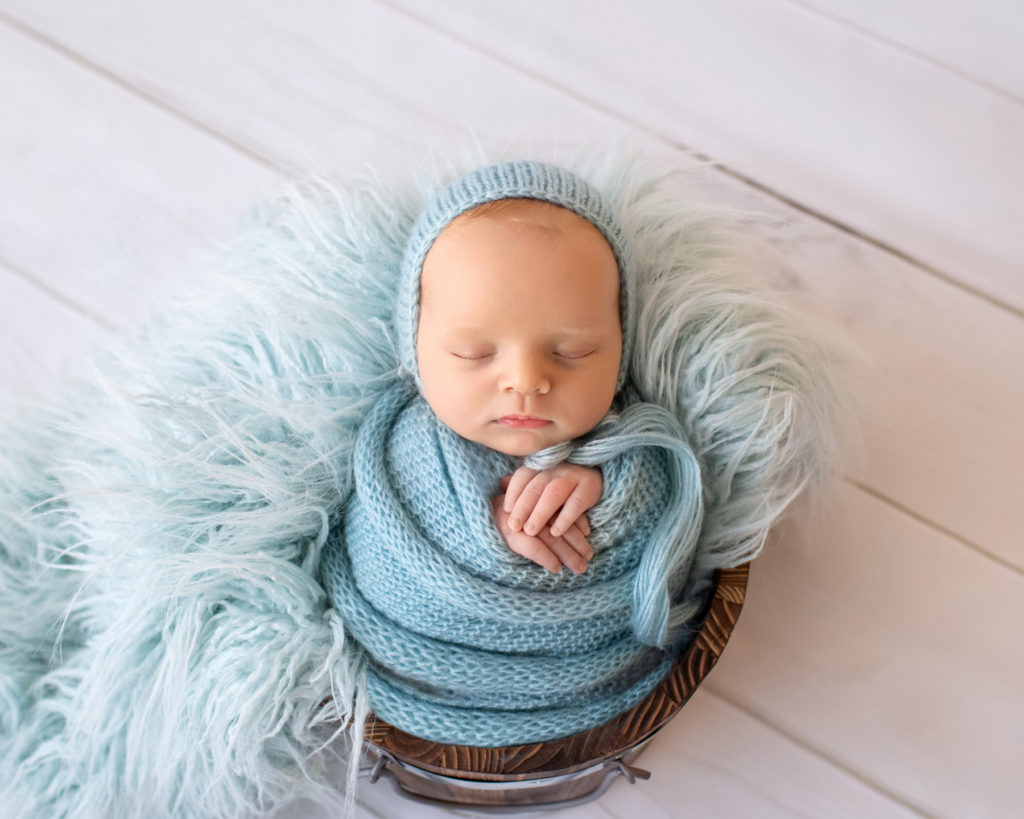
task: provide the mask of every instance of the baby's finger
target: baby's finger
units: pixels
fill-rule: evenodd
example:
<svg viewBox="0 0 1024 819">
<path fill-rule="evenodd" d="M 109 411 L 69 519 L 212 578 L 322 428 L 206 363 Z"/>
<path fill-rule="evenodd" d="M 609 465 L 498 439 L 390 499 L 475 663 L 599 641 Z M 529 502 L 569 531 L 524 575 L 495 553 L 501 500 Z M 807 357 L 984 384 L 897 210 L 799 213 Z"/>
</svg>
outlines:
<svg viewBox="0 0 1024 819">
<path fill-rule="evenodd" d="M 512 475 L 507 478 L 508 483 L 505 485 L 505 478 L 502 482 L 505 490 L 504 510 L 508 513 L 511 513 L 516 503 L 519 499 L 524 489 L 538 473 L 537 471 L 526 467 L 519 467 Z M 519 526 L 523 523 L 520 519 Z"/>
<path fill-rule="evenodd" d="M 552 533 L 558 536 L 562 535 L 571 525 L 579 519 L 592 504 L 587 498 L 585 492 L 577 484 L 571 493 L 561 505 L 561 511 L 551 525 Z"/>
<path fill-rule="evenodd" d="M 547 526 L 542 532 L 539 537 L 556 557 L 560 560 L 559 571 L 563 564 L 576 574 L 581 574 L 586 570 L 587 562 L 569 543 L 565 538 L 552 536 Z"/>
<path fill-rule="evenodd" d="M 503 497 L 499 496 L 492 499 L 492 508 L 500 534 L 512 551 L 536 563 L 552 573 L 557 573 L 563 568 L 560 560 L 541 539 L 528 536 L 521 532 L 513 532 L 508 526 L 507 514 L 503 511 L 502 504 Z"/>
<path fill-rule="evenodd" d="M 559 573 L 564 562 L 557 552 L 540 538 L 528 536 L 520 532 L 511 534 L 508 540 L 509 547 L 515 552 L 541 566 L 551 573 Z"/>
<path fill-rule="evenodd" d="M 574 484 L 571 479 L 563 477 L 557 477 L 553 479 L 546 475 L 548 480 L 523 526 L 523 530 L 532 535 L 539 533 L 553 518 L 566 501 L 573 493 Z M 538 481 L 536 477 L 524 491 L 524 500 Z M 552 531 L 555 536 L 561 536 L 561 531 L 557 532 Z"/>
<path fill-rule="evenodd" d="M 589 536 L 591 532 L 591 527 L 589 523 L 589 519 L 586 513 L 583 513 L 576 519 L 575 524 L 580 530 L 585 537 Z"/>
<path fill-rule="evenodd" d="M 586 538 L 578 527 L 574 525 L 565 531 L 562 537 L 583 561 L 587 562 L 594 557 L 594 551 Z"/>
<path fill-rule="evenodd" d="M 527 522 L 531 518 L 538 503 L 545 493 L 547 485 L 554 480 L 550 472 L 542 471 L 536 473 L 522 489 L 518 497 L 509 511 L 510 525 L 515 531 L 522 530 L 533 536 L 537 535 L 542 527 L 548 522 L 546 517 L 539 526 L 534 525 L 528 529 Z"/>
</svg>

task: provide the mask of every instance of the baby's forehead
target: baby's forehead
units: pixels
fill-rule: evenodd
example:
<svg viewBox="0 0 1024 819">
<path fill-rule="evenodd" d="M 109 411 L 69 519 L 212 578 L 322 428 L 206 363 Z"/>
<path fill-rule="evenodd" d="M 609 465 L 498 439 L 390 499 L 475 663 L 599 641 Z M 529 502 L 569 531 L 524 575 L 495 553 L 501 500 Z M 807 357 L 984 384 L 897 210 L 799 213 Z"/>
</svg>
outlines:
<svg viewBox="0 0 1024 819">
<path fill-rule="evenodd" d="M 418 290 L 419 302 L 433 301 L 432 292 L 440 286 L 458 287 L 460 280 L 471 274 L 474 284 L 479 283 L 480 271 L 488 269 L 492 260 L 517 258 L 522 246 L 517 243 L 539 241 L 550 247 L 553 242 L 561 251 L 552 248 L 551 254 L 563 253 L 572 260 L 569 266 L 593 269 L 595 254 L 602 260 L 596 265 L 607 271 L 604 258 L 610 262 L 616 293 L 620 290 L 621 276 L 614 250 L 600 229 L 572 210 L 544 200 L 521 198 L 506 198 L 487 202 L 459 214 L 441 230 L 425 255 Z M 460 285 L 469 286 L 465 280 Z"/>
<path fill-rule="evenodd" d="M 450 233 L 441 232 L 424 260 L 419 291 L 419 307 L 431 315 L 436 329 L 444 325 L 447 336 L 485 334 L 510 326 L 535 327 L 540 316 L 547 334 L 567 338 L 586 335 L 612 324 L 621 325 L 621 282 L 615 252 L 602 233 L 590 222 L 567 208 L 536 200 L 500 200 L 478 209 L 465 221 L 452 220 Z"/>
</svg>

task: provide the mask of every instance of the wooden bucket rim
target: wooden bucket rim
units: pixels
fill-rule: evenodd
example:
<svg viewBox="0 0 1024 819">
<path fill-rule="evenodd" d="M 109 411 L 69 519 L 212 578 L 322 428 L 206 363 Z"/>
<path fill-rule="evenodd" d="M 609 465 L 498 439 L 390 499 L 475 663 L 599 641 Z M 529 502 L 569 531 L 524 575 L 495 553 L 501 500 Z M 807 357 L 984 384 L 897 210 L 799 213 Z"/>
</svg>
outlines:
<svg viewBox="0 0 1024 819">
<path fill-rule="evenodd" d="M 675 715 L 696 690 L 720 657 L 738 619 L 744 602 L 749 575 L 749 563 L 716 572 L 714 592 L 703 623 L 695 638 L 679 657 L 667 677 L 646 697 L 630 710 L 593 729 L 544 742 L 488 748 L 435 742 L 411 735 L 371 715 L 366 722 L 365 742 L 401 762 L 434 774 L 481 781 L 514 781 L 566 774 L 599 764 L 648 739 Z"/>
</svg>

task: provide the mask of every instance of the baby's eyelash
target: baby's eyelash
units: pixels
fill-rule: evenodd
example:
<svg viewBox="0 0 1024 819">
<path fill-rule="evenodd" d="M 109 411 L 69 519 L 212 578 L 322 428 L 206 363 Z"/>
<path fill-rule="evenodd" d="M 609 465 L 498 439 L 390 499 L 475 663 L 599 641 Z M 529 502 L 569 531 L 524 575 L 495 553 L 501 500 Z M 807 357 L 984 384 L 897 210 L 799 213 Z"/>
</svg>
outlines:
<svg viewBox="0 0 1024 819">
<path fill-rule="evenodd" d="M 470 351 L 460 351 L 452 350 L 449 354 L 460 360 L 467 361 L 483 361 L 492 358 L 496 355 L 496 351 L 484 351 L 480 352 Z M 582 360 L 594 354 L 597 350 L 588 350 L 582 353 L 572 352 L 564 352 L 555 350 L 551 352 L 555 357 L 561 360 L 572 361 Z"/>
<path fill-rule="evenodd" d="M 468 353 L 452 352 L 451 355 L 462 360 L 473 361 L 486 359 L 494 355 L 492 352 L 474 353 Z"/>
</svg>

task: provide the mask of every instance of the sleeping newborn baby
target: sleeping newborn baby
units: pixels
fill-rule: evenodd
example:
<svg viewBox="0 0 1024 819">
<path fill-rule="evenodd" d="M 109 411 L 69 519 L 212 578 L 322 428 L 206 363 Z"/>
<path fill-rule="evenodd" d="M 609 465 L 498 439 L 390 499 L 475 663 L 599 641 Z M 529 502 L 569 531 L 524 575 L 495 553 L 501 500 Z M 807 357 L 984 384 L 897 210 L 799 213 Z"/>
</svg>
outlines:
<svg viewBox="0 0 1024 819">
<path fill-rule="evenodd" d="M 631 708 L 665 678 L 702 602 L 686 595 L 703 513 L 700 471 L 677 418 L 660 406 L 643 401 L 629 381 L 629 365 L 636 320 L 629 252 L 611 207 L 591 185 L 561 168 L 528 161 L 481 168 L 456 180 L 430 203 L 412 230 L 400 276 L 394 325 L 403 380 L 378 400 L 362 425 L 354 448 L 355 491 L 324 550 L 323 582 L 342 621 L 367 654 L 370 705 L 379 717 L 410 733 L 435 741 L 484 746 L 535 742 L 587 730 Z"/>
<path fill-rule="evenodd" d="M 622 355 L 622 334 L 619 316 L 619 273 L 613 250 L 599 230 L 578 214 L 549 202 L 527 199 L 505 199 L 475 207 L 457 217 L 441 231 L 422 263 L 417 359 L 424 398 L 440 420 L 460 436 L 511 456 L 527 456 L 583 436 L 596 426 L 612 406 Z M 513 550 L 555 573 L 564 566 L 580 574 L 594 553 L 586 539 L 590 527 L 585 512 L 597 502 L 601 492 L 600 470 L 563 462 L 542 471 L 524 465 L 502 480 L 503 493 L 493 500 L 498 529 Z"/>
</svg>

